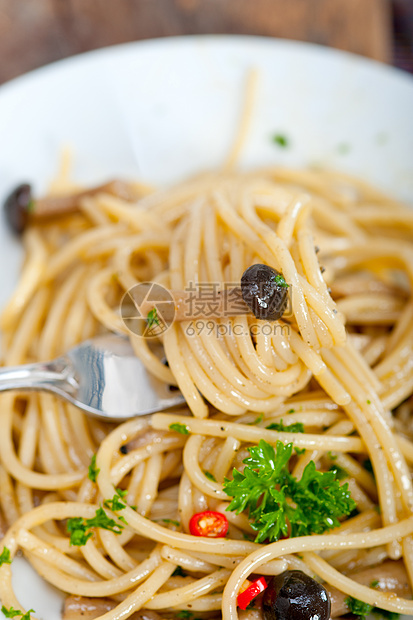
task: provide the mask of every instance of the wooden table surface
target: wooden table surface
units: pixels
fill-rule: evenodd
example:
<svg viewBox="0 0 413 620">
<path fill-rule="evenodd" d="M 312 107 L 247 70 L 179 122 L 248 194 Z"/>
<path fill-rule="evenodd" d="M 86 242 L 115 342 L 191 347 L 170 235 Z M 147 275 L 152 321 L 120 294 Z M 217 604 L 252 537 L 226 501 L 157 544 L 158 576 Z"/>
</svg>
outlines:
<svg viewBox="0 0 413 620">
<path fill-rule="evenodd" d="M 209 33 L 232 33 L 271 36 L 308 41 L 350 51 L 385 62 L 391 62 L 392 38 L 390 0 L 0 0 L 0 83 L 47 63 L 84 51 L 128 41 L 175 35 Z"/>
</svg>

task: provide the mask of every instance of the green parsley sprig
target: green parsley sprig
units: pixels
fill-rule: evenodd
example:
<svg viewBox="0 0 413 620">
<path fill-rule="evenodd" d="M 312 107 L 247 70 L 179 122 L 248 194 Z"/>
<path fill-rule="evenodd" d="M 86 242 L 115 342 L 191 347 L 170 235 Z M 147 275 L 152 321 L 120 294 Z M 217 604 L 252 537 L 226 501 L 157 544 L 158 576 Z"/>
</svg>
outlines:
<svg viewBox="0 0 413 620">
<path fill-rule="evenodd" d="M 151 311 L 148 312 L 147 319 L 148 328 L 150 328 L 154 325 L 160 325 L 160 321 L 158 316 L 157 309 L 155 306 Z"/>
<path fill-rule="evenodd" d="M 284 148 L 288 146 L 289 144 L 288 138 L 285 135 L 281 134 L 276 134 L 272 136 L 272 141 L 279 146 Z"/>
<path fill-rule="evenodd" d="M 347 483 L 341 486 L 334 472 L 321 472 L 316 469 L 314 461 L 310 461 L 305 468 L 302 476 L 299 481 L 289 472 L 288 464 L 292 454 L 293 443 L 285 444 L 277 440 L 276 449 L 261 439 L 258 446 L 249 448 L 250 456 L 242 461 L 245 465 L 244 472 L 233 469 L 233 480 L 225 479 L 223 488 L 226 494 L 233 498 L 227 509 L 239 513 L 247 511 L 251 522 L 251 526 L 257 533 L 256 542 L 273 541 L 288 535 L 292 537 L 314 534 L 320 534 L 339 525 L 339 518 L 351 513 L 356 505 L 350 494 Z"/>
<path fill-rule="evenodd" d="M 184 435 L 188 435 L 189 433 L 189 431 L 186 425 L 178 423 L 173 423 L 169 425 L 169 429 L 173 431 L 177 432 Z"/>
<path fill-rule="evenodd" d="M 393 612 L 382 609 L 349 596 L 345 600 L 346 605 L 351 613 L 357 616 L 361 619 L 365 619 L 367 615 L 371 614 L 371 613 L 381 617 L 387 620 L 399 620 L 400 614 L 396 612 Z"/>
<path fill-rule="evenodd" d="M 90 528 L 99 528 L 108 530 L 119 535 L 125 527 L 108 516 L 101 506 L 96 511 L 95 517 L 88 519 L 84 519 L 81 517 L 72 518 L 67 520 L 67 530 L 70 535 L 70 544 L 74 546 L 82 546 L 86 544 L 88 540 L 93 534 Z"/>
<path fill-rule="evenodd" d="M 289 288 L 290 286 L 285 280 L 283 276 L 280 274 L 278 274 L 274 276 L 274 282 L 279 286 L 283 288 Z"/>
<path fill-rule="evenodd" d="M 97 479 L 97 475 L 99 474 L 100 470 L 100 468 L 96 468 L 96 454 L 94 454 L 91 459 L 90 466 L 89 464 L 88 471 L 88 477 L 92 482 L 96 483 Z"/>
<path fill-rule="evenodd" d="M 267 429 L 274 430 L 281 432 L 304 433 L 304 425 L 299 422 L 293 423 L 289 425 L 284 425 L 282 418 L 279 423 L 272 423 L 266 427 Z"/>
<path fill-rule="evenodd" d="M 121 510 L 127 507 L 127 504 L 121 500 L 127 495 L 127 490 L 123 490 L 119 488 L 116 488 L 116 492 L 112 498 L 104 501 L 103 506 L 115 512 Z"/>
<path fill-rule="evenodd" d="M 21 616 L 21 620 L 31 620 L 31 613 L 35 613 L 35 610 L 33 609 L 28 610 L 24 615 L 21 610 L 17 610 L 12 607 L 12 605 L 8 610 L 4 605 L 0 608 L 2 612 L 6 618 L 13 618 L 17 616 Z"/>
<path fill-rule="evenodd" d="M 210 472 L 206 470 L 203 471 L 205 472 L 203 472 L 206 478 L 214 482 L 218 482 L 217 481 L 214 475 Z"/>
<path fill-rule="evenodd" d="M 10 555 L 10 550 L 6 547 L 4 547 L 1 554 L 0 555 L 0 566 L 4 564 L 11 564 L 12 561 Z"/>
</svg>

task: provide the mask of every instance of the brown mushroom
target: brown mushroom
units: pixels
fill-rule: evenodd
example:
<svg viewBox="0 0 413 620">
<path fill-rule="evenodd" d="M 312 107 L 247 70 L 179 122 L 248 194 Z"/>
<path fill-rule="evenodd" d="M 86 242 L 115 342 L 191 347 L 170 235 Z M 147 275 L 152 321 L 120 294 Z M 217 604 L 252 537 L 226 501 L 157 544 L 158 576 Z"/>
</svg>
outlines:
<svg viewBox="0 0 413 620">
<path fill-rule="evenodd" d="M 370 586 L 373 582 L 377 591 L 391 592 L 403 598 L 411 598 L 411 590 L 408 577 L 402 560 L 394 561 L 389 560 L 380 565 L 349 575 L 350 578 L 363 585 Z M 325 585 L 326 588 L 330 595 L 331 601 L 331 617 L 337 617 L 346 614 L 349 610 L 345 601 L 348 595 L 331 586 Z"/>
<path fill-rule="evenodd" d="M 28 225 L 46 220 L 51 218 L 63 216 L 77 211 L 81 200 L 86 197 L 90 197 L 99 193 L 106 193 L 128 201 L 133 200 L 135 197 L 132 193 L 128 184 L 119 180 L 114 180 L 104 184 L 90 189 L 66 196 L 46 197 L 42 199 L 34 199 L 30 184 L 25 183 L 21 184 L 12 191 L 6 199 L 4 205 L 4 209 L 7 222 L 14 233 L 21 234 Z"/>
<path fill-rule="evenodd" d="M 63 614 L 63 620 L 93 620 L 113 609 L 117 603 L 111 599 L 105 598 L 90 598 L 78 596 L 70 596 L 65 599 Z M 156 612 L 142 609 L 130 616 L 130 620 L 161 620 L 161 618 Z"/>
</svg>

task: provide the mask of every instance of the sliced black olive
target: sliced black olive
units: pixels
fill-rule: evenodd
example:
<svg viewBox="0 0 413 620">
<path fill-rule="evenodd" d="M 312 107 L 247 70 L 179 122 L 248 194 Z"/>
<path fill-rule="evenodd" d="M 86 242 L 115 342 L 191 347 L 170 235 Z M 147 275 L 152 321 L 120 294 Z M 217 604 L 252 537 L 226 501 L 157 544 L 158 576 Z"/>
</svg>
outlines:
<svg viewBox="0 0 413 620">
<path fill-rule="evenodd" d="M 331 604 L 329 596 L 325 588 L 319 583 L 301 571 L 297 570 L 288 570 L 278 575 L 273 577 L 264 593 L 262 603 L 264 620 L 328 620 L 331 612 Z"/>
<path fill-rule="evenodd" d="M 256 318 L 266 320 L 277 320 L 282 316 L 287 306 L 288 300 L 288 290 L 289 286 L 280 272 L 264 264 L 255 264 L 248 268 L 243 274 L 241 280 L 241 290 L 243 299 L 250 308 Z"/>
<path fill-rule="evenodd" d="M 32 188 L 29 184 L 25 183 L 16 187 L 9 195 L 6 199 L 4 205 L 4 210 L 7 222 L 13 232 L 20 235 L 24 230 L 27 224 L 30 210 L 33 204 Z"/>
</svg>

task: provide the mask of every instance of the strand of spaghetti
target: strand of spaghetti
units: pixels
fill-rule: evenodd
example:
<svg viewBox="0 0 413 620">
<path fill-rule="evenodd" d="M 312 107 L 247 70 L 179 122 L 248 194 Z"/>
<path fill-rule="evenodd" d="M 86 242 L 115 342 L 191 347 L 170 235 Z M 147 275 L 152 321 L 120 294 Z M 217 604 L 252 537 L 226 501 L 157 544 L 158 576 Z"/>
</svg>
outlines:
<svg viewBox="0 0 413 620">
<path fill-rule="evenodd" d="M 184 360 L 182 349 L 179 344 L 179 339 L 178 337 L 179 329 L 177 325 L 172 325 L 168 331 L 164 334 L 164 347 L 167 359 L 171 360 L 170 366 L 180 390 L 185 398 L 185 400 L 193 415 L 199 418 L 206 418 L 208 415 L 208 408 L 190 375 Z"/>
<path fill-rule="evenodd" d="M 204 437 L 200 435 L 193 435 L 187 440 L 183 454 L 183 461 L 185 469 L 192 483 L 202 492 L 214 498 L 225 500 L 228 498 L 227 494 L 223 491 L 222 484 L 213 481 L 208 479 L 203 472 L 199 464 L 199 452 L 202 446 L 204 439 Z"/>
<path fill-rule="evenodd" d="M 146 516 L 150 513 L 153 504 L 156 498 L 162 470 L 163 460 L 163 453 L 158 453 L 152 455 L 147 461 L 145 475 L 141 487 L 139 496 L 137 499 L 137 510 L 141 515 Z"/>
<path fill-rule="evenodd" d="M 241 213 L 246 223 L 250 225 L 260 239 L 271 252 L 271 260 L 269 264 L 274 264 L 283 275 L 292 290 L 292 309 L 304 339 L 310 346 L 318 348 L 318 341 L 315 332 L 308 315 L 308 307 L 299 280 L 297 269 L 286 244 L 278 237 L 276 233 L 263 223 L 257 214 L 254 205 L 245 196 L 241 203 Z"/>
<path fill-rule="evenodd" d="M 374 471 L 376 472 L 376 479 L 378 487 L 378 495 L 380 499 L 380 505 L 383 517 L 383 523 L 388 524 L 397 522 L 397 513 L 395 501 L 395 491 L 393 487 L 393 479 L 388 467 L 386 457 L 382 446 L 377 436 L 375 429 L 365 416 L 365 404 L 362 410 L 354 401 L 344 406 L 344 407 L 349 416 L 353 421 L 368 450 L 369 456 L 372 462 Z M 348 368 L 341 364 L 339 364 L 331 351 L 323 351 L 323 357 L 325 360 L 334 371 L 336 375 L 340 377 L 340 381 L 346 385 L 347 379 L 352 383 L 352 378 Z M 392 545 L 392 549 L 389 548 L 389 553 L 396 558 L 399 552 L 397 544 L 393 540 Z"/>
<path fill-rule="evenodd" d="M 72 239 L 50 258 L 44 274 L 45 281 L 49 281 L 53 280 L 61 273 L 86 252 L 87 248 L 98 243 L 125 231 L 124 225 L 113 225 L 95 228 L 86 231 Z"/>
<path fill-rule="evenodd" d="M 0 499 L 0 504 L 3 514 L 5 515 L 6 519 L 9 524 L 15 522 L 19 517 L 19 511 L 17 505 L 15 494 L 12 482 L 8 473 L 1 465 L 0 468 L 0 486 L 1 490 Z"/>
<path fill-rule="evenodd" d="M 252 398 L 247 394 L 248 390 L 241 388 L 249 387 L 251 383 L 240 375 L 238 380 L 227 381 L 224 373 L 219 373 L 213 365 L 212 360 L 220 359 L 219 343 L 215 336 L 207 339 L 212 345 L 209 349 L 211 356 L 205 353 L 206 349 L 195 336 L 189 336 L 182 344 L 182 350 L 190 364 L 191 372 L 195 382 L 210 403 L 229 414 L 240 414 L 248 409 L 254 411 L 272 411 L 277 404 L 277 397 L 269 398 L 266 394 L 262 394 L 263 398 Z M 242 386 L 239 391 L 233 384 Z M 207 373 L 202 371 L 206 368 L 210 371 Z M 227 404 L 224 405 L 224 398 Z M 219 355 L 214 355 L 215 351 Z"/>
<path fill-rule="evenodd" d="M 129 334 L 128 330 L 118 313 L 111 309 L 105 298 L 107 291 L 113 283 L 114 272 L 112 267 L 104 268 L 94 276 L 89 283 L 87 291 L 87 301 L 90 309 L 97 321 L 105 326 L 108 330 L 127 335 Z"/>
<path fill-rule="evenodd" d="M 40 324 L 44 316 L 50 297 L 50 291 L 44 288 L 38 290 L 34 295 L 32 300 L 28 303 L 20 319 L 19 324 L 16 330 L 13 334 L 13 338 L 9 346 L 4 352 L 4 358 L 8 365 L 13 366 L 20 364 L 26 361 L 28 351 L 37 333 L 40 329 Z"/>
<path fill-rule="evenodd" d="M 405 507 L 409 510 L 413 510 L 413 489 L 410 474 L 404 459 L 400 453 L 396 440 L 383 417 L 373 405 L 374 403 L 365 401 L 361 386 L 358 386 L 356 381 L 348 367 L 344 368 L 343 364 L 336 364 L 336 356 L 333 352 L 327 351 L 323 351 L 324 358 L 329 360 L 329 364 L 334 364 L 341 377 L 344 384 L 351 390 L 354 395 L 354 399 L 362 410 L 366 421 L 372 425 L 377 436 L 390 463 L 395 480 L 401 493 Z"/>
<path fill-rule="evenodd" d="M 84 215 L 89 219 L 94 226 L 105 226 L 110 225 L 111 222 L 110 219 L 97 204 L 96 200 L 94 200 L 87 196 L 84 196 L 79 202 L 79 208 Z"/>
<path fill-rule="evenodd" d="M 149 576 L 145 576 L 146 580 L 142 583 L 136 583 L 137 587 L 121 602 L 115 608 L 99 617 L 103 620 L 118 620 L 121 618 L 127 618 L 142 607 L 163 585 L 168 579 L 176 566 L 167 562 L 163 561 L 158 567 L 153 570 Z M 38 558 L 35 564 L 39 564 Z M 56 582 L 55 575 L 52 576 Z M 56 570 L 56 573 L 61 572 Z"/>
<path fill-rule="evenodd" d="M 162 222 L 157 219 L 154 215 L 147 210 L 139 207 L 139 202 L 133 203 L 127 201 L 109 194 L 98 194 L 95 198 L 95 202 L 101 211 L 109 216 L 110 220 L 125 224 L 134 232 L 141 232 L 148 229 L 153 229 L 162 230 Z"/>
<path fill-rule="evenodd" d="M 184 356 L 188 363 L 188 371 L 191 376 L 194 383 L 205 397 L 211 405 L 230 415 L 239 415 L 245 412 L 250 404 L 250 400 L 244 397 L 234 390 L 229 389 L 229 385 L 225 380 L 217 381 L 218 385 L 214 384 L 205 371 L 203 365 L 199 363 L 197 359 L 193 354 L 191 349 L 188 345 L 188 339 L 182 337 L 181 348 Z M 182 327 L 181 331 L 186 329 Z"/>
<path fill-rule="evenodd" d="M 170 385 L 176 386 L 177 384 L 174 376 L 169 368 L 153 353 L 145 339 L 135 335 L 129 334 L 130 341 L 135 354 L 142 362 L 149 371 L 152 374 L 160 380 Z"/>
<path fill-rule="evenodd" d="M 369 532 L 365 532 L 346 535 L 317 535 L 292 538 L 271 543 L 247 556 L 234 570 L 226 585 L 223 595 L 223 620 L 234 620 L 238 618 L 236 602 L 237 593 L 245 579 L 252 573 L 258 573 L 261 565 L 288 553 L 299 553 L 329 549 L 341 549 L 350 548 L 365 549 L 388 543 L 397 538 L 402 538 L 413 533 L 413 517 L 409 517 L 395 524 Z M 386 600 L 382 607 L 387 610 L 409 614 L 413 614 L 413 602 L 400 599 L 394 595 L 391 600 Z M 351 589 L 347 594 L 352 595 Z"/>
<path fill-rule="evenodd" d="M 128 532 L 124 532 L 119 536 L 110 531 L 98 528 L 97 535 L 106 555 L 113 561 L 115 565 L 119 567 L 121 570 L 126 572 L 135 569 L 138 565 L 135 559 L 128 554 L 123 548 L 122 543 L 126 544 L 127 541 L 122 541 L 118 539 L 122 538 L 128 538 Z"/>
<path fill-rule="evenodd" d="M 298 448 L 317 449 L 326 451 L 333 450 L 341 452 L 364 452 L 365 448 L 362 440 L 356 437 L 345 437 L 335 436 L 323 437 L 322 435 L 281 432 L 245 425 L 234 423 L 228 421 L 200 420 L 183 416 L 159 413 L 153 415 L 151 421 L 153 428 L 160 430 L 168 430 L 172 422 L 181 424 L 186 427 L 189 433 L 224 438 L 231 436 L 241 441 L 258 443 L 261 438 L 273 444 L 278 440 L 284 443 L 291 443 Z"/>
<path fill-rule="evenodd" d="M 110 434 L 103 442 L 97 454 L 96 464 L 100 471 L 97 481 L 102 497 L 112 498 L 115 492 L 115 487 L 111 484 L 109 476 L 111 456 L 129 434 L 139 432 L 143 422 L 139 419 L 121 425 Z M 130 508 L 125 508 L 122 512 L 131 528 L 143 535 L 151 539 L 185 549 L 191 549 L 194 543 L 193 536 L 171 531 L 152 522 L 138 514 Z M 197 549 L 207 551 L 232 555 L 243 554 L 256 547 L 256 544 L 245 541 L 212 539 L 205 539 L 201 537 L 197 539 Z"/>
<path fill-rule="evenodd" d="M 186 340 L 191 350 L 204 367 L 209 367 L 210 378 L 213 379 L 216 386 L 222 389 L 225 384 L 228 386 L 225 390 L 227 393 L 235 389 L 242 403 L 244 394 L 248 401 L 251 399 L 259 400 L 268 397 L 268 394 L 262 390 L 242 373 L 225 354 L 225 348 L 213 331 L 210 333 L 201 333 L 198 337 L 197 334 L 189 336 Z M 212 360 L 216 362 L 212 367 Z"/>
<path fill-rule="evenodd" d="M 21 464 L 15 453 L 12 438 L 13 408 L 12 404 L 14 400 L 14 396 L 8 393 L 0 395 L 0 401 L 2 405 L 2 431 L 0 434 L 0 454 L 3 462 L 9 473 L 17 480 L 29 487 L 46 490 L 61 489 L 66 489 L 78 485 L 82 480 L 87 472 L 79 471 L 70 473 L 56 474 L 46 474 L 35 472 Z"/>
<path fill-rule="evenodd" d="M 31 299 L 37 289 L 45 271 L 47 262 L 47 251 L 44 242 L 36 229 L 30 229 L 24 236 L 24 241 L 27 254 L 25 264 L 17 287 L 12 296 L 3 310 L 0 316 L 0 329 L 7 330 L 11 328 L 15 325 L 24 309 Z"/>
<path fill-rule="evenodd" d="M 88 581 L 97 581 L 98 577 L 91 571 L 76 561 L 68 557 L 63 553 L 55 549 L 50 545 L 46 544 L 27 530 L 21 527 L 17 534 L 17 543 L 20 548 L 24 549 L 45 560 L 49 564 L 58 566 L 61 571 L 71 576 Z"/>
<path fill-rule="evenodd" d="M 393 350 L 403 342 L 408 336 L 409 331 L 411 326 L 413 322 L 413 304 L 411 301 L 407 301 L 404 309 L 398 321 L 394 327 L 388 339 L 386 347 L 386 357 L 393 352 Z"/>
<path fill-rule="evenodd" d="M 207 594 L 212 591 L 222 588 L 227 581 L 231 571 L 223 569 L 219 569 L 209 575 L 197 580 L 193 583 L 173 590 L 165 593 L 157 594 L 146 604 L 147 609 L 161 609 L 169 607 L 181 606 L 194 600 L 199 597 Z"/>
<path fill-rule="evenodd" d="M 258 78 L 258 72 L 254 69 L 250 69 L 248 72 L 245 90 L 244 101 L 244 106 L 238 127 L 235 141 L 233 143 L 230 151 L 223 165 L 223 170 L 229 170 L 233 169 L 239 159 L 242 150 L 245 144 L 252 120 L 252 114 L 255 102 Z"/>
<path fill-rule="evenodd" d="M 306 194 L 298 194 L 288 206 L 280 220 L 277 229 L 277 234 L 285 243 L 288 248 L 292 244 L 294 229 L 303 218 L 309 212 L 311 205 L 311 198 Z"/>
<path fill-rule="evenodd" d="M 89 539 L 84 546 L 80 547 L 82 555 L 88 564 L 93 570 L 97 574 L 104 579 L 109 580 L 122 576 L 123 572 L 104 557 L 97 547 L 94 540 Z"/>
<path fill-rule="evenodd" d="M 183 447 L 185 443 L 185 437 L 175 437 L 171 435 L 167 436 L 160 433 L 152 437 L 150 441 L 144 447 L 129 451 L 129 453 L 118 460 L 111 468 L 110 477 L 114 485 L 119 484 L 122 479 L 135 467 L 141 462 L 158 453 Z"/>
<path fill-rule="evenodd" d="M 305 552 L 303 555 L 306 563 L 312 570 L 329 584 L 346 593 L 351 592 L 352 597 L 363 601 L 375 607 L 398 613 L 407 613 L 407 608 L 411 612 L 413 609 L 413 604 L 409 601 L 400 598 L 391 593 L 382 592 L 379 590 L 365 586 L 340 573 L 323 559 L 312 552 Z"/>
</svg>

